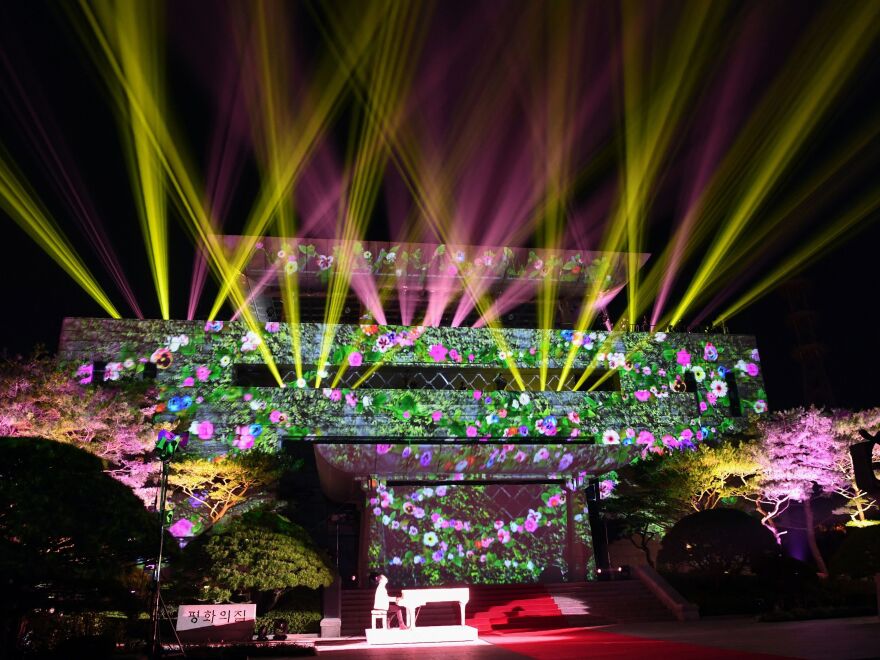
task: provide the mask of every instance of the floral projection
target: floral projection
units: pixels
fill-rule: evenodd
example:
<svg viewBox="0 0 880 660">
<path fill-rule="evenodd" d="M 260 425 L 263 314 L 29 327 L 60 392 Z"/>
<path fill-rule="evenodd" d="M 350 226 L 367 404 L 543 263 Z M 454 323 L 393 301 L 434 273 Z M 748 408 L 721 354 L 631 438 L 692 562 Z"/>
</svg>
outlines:
<svg viewBox="0 0 880 660">
<path fill-rule="evenodd" d="M 577 533 L 588 537 L 589 531 L 586 509 L 581 494 L 553 484 L 534 485 L 468 485 L 394 486 L 379 484 L 369 495 L 369 570 L 384 572 L 395 585 L 422 585 L 531 582 L 549 574 L 564 575 L 568 570 L 567 554 L 568 506 L 572 506 Z"/>
</svg>

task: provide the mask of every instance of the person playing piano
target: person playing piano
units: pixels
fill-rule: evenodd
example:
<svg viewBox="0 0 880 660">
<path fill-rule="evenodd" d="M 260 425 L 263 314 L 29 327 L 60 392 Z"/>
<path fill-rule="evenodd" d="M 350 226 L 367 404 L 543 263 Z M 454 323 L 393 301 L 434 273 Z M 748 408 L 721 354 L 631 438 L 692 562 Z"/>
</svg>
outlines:
<svg viewBox="0 0 880 660">
<path fill-rule="evenodd" d="M 388 578 L 384 574 L 378 575 L 378 583 L 375 594 L 374 600 L 373 609 L 385 611 L 390 624 L 390 617 L 395 616 L 399 629 L 406 630 L 407 628 L 400 608 L 396 602 L 392 602 L 388 594 L 387 589 Z"/>
</svg>

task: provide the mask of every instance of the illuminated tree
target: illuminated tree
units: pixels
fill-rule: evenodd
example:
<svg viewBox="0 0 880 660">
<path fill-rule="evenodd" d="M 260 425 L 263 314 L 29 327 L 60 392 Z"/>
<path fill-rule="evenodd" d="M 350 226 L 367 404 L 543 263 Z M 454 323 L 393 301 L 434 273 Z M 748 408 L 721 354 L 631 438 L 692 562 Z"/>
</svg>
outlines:
<svg viewBox="0 0 880 660">
<path fill-rule="evenodd" d="M 200 573 L 203 577 L 201 585 L 202 595 L 205 599 L 223 602 L 235 597 L 258 603 L 263 613 L 273 608 L 286 590 L 298 587 L 315 588 L 329 586 L 333 579 L 333 570 L 327 556 L 316 548 L 305 530 L 282 516 L 268 511 L 251 511 L 229 522 L 217 526 L 205 536 L 201 537 L 193 549 L 196 561 L 204 559 Z"/>
<path fill-rule="evenodd" d="M 169 487 L 189 498 L 197 514 L 201 517 L 206 528 L 219 522 L 233 507 L 244 502 L 256 492 L 277 481 L 286 466 L 280 457 L 254 451 L 213 460 L 198 458 L 186 458 L 172 463 L 169 478 Z"/>
<path fill-rule="evenodd" d="M 714 509 L 724 501 L 731 503 L 735 498 L 744 497 L 758 488 L 762 477 L 761 467 L 756 460 L 753 451 L 747 443 L 727 442 L 716 446 L 700 445 L 695 450 L 673 454 L 662 463 L 661 470 L 668 480 L 670 497 L 687 502 L 693 510 L 700 511 Z"/>
<path fill-rule="evenodd" d="M 43 352 L 37 352 L 32 358 L 0 362 L 0 435 L 12 437 L 38 437 L 76 446 L 96 455 L 107 462 L 106 472 L 130 488 L 149 505 L 154 501 L 158 462 L 143 460 L 155 442 L 155 430 L 148 420 L 153 411 L 147 404 L 153 394 L 144 383 L 127 383 L 123 386 L 101 387 L 80 385 L 73 376 L 73 370 L 62 366 Z"/>
<path fill-rule="evenodd" d="M 779 541 L 782 534 L 772 521 L 793 502 L 802 502 L 806 519 L 806 531 L 811 552 L 821 574 L 828 574 L 827 567 L 816 542 L 815 527 L 811 502 L 812 497 L 835 493 L 848 484 L 837 466 L 842 444 L 835 438 L 832 417 L 815 408 L 797 409 L 780 413 L 760 424 L 762 436 L 753 453 L 762 473 L 759 490 L 747 496 L 755 505 L 762 518 L 762 523 L 770 529 Z"/>
</svg>

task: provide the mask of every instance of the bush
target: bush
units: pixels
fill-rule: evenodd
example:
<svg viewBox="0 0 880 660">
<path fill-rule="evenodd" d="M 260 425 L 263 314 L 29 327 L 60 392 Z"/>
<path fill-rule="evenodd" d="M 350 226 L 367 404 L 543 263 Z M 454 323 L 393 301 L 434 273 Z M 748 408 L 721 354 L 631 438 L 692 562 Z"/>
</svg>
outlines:
<svg viewBox="0 0 880 660">
<path fill-rule="evenodd" d="M 690 514 L 676 523 L 664 538 L 658 556 L 658 567 L 667 572 L 712 575 L 737 575 L 754 573 L 757 566 L 778 555 L 779 550 L 773 535 L 754 518 L 741 511 L 730 509 L 714 509 Z"/>
<path fill-rule="evenodd" d="M 292 634 L 301 633 L 314 633 L 319 632 L 319 624 L 322 617 L 321 613 L 313 610 L 296 611 L 280 610 L 275 610 L 256 618 L 255 630 L 259 630 L 262 625 L 266 625 L 271 635 L 276 620 L 282 620 L 288 623 L 288 632 Z"/>
<path fill-rule="evenodd" d="M 838 575 L 847 575 L 853 578 L 861 578 L 870 577 L 880 572 L 880 524 L 868 527 L 860 528 L 849 528 L 845 540 L 833 557 L 830 566 L 831 572 Z"/>
</svg>

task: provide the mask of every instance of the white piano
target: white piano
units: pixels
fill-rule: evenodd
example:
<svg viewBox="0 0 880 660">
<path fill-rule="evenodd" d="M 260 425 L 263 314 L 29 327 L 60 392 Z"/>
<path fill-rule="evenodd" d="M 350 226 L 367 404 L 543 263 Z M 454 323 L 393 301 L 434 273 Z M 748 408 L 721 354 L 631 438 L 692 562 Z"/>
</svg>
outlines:
<svg viewBox="0 0 880 660">
<path fill-rule="evenodd" d="M 459 602 L 461 617 L 461 626 L 465 626 L 465 607 L 469 600 L 469 587 L 460 587 L 458 588 L 436 588 L 414 589 L 402 589 L 400 597 L 395 600 L 405 613 L 406 625 L 412 629 L 416 629 L 417 610 L 428 603 L 447 602 Z"/>
</svg>

